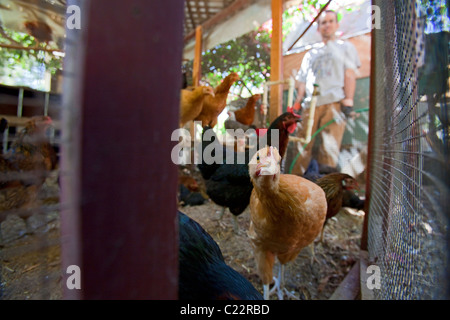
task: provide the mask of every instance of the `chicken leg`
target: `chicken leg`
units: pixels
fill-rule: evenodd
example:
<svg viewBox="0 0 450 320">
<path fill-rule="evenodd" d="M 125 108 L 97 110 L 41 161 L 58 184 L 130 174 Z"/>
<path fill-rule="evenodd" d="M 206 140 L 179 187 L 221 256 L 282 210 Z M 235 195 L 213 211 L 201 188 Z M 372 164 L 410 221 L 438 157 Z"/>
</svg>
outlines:
<svg viewBox="0 0 450 320">
<path fill-rule="evenodd" d="M 264 298 L 265 300 L 269 300 L 271 294 L 272 294 L 276 291 L 279 300 L 283 300 L 285 295 L 289 298 L 296 300 L 298 300 L 298 299 L 295 295 L 288 291 L 285 287 L 285 281 L 284 276 L 285 270 L 285 266 L 284 264 L 280 264 L 278 272 L 278 278 L 274 277 L 273 278 L 274 282 L 274 286 L 270 289 L 268 284 L 263 286 L 264 292 Z"/>
<path fill-rule="evenodd" d="M 233 221 L 232 219 L 233 225 L 233 230 L 235 234 L 238 234 L 239 232 L 239 227 L 237 217 L 238 216 L 232 215 Z M 226 209 L 226 207 L 222 207 L 222 209 L 220 213 L 219 212 L 219 217 L 215 220 L 220 221 L 221 221 L 225 213 Z"/>
<path fill-rule="evenodd" d="M 217 219 L 213 219 L 217 221 L 223 220 L 222 219 L 225 213 L 226 209 L 226 207 L 222 207 L 222 209 L 219 214 L 219 216 Z"/>
<path fill-rule="evenodd" d="M 323 236 L 325 227 L 328 221 L 328 219 L 326 219 L 323 225 L 321 232 L 320 242 L 323 243 Z"/>
<path fill-rule="evenodd" d="M 239 234 L 239 230 L 238 217 L 234 215 L 232 215 L 233 221 L 233 230 L 235 234 Z"/>
</svg>

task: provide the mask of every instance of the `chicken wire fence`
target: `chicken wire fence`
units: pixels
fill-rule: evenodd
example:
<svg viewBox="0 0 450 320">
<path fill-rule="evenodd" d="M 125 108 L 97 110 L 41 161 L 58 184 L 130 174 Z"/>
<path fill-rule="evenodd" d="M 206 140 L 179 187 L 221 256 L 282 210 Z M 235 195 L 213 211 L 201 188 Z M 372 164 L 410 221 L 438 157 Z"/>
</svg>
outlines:
<svg viewBox="0 0 450 320">
<path fill-rule="evenodd" d="M 447 206 L 449 194 L 448 157 L 449 144 L 448 101 L 449 38 L 448 5 L 443 1 L 422 1 L 398 0 L 394 1 L 374 1 L 375 8 L 373 12 L 375 68 L 372 72 L 372 107 L 370 158 L 370 178 L 371 192 L 368 227 L 368 241 L 369 263 L 380 266 L 380 289 L 374 289 L 375 299 L 431 299 L 448 298 L 448 244 L 447 231 L 449 210 Z"/>
<path fill-rule="evenodd" d="M 60 255 L 59 212 L 59 171 L 58 166 L 60 139 L 60 93 L 46 93 L 28 88 L 3 86 L 0 89 L 0 110 L 2 125 L 0 132 L 2 146 L 0 164 L 0 300 L 21 299 L 56 299 L 62 297 L 60 282 L 61 274 L 60 267 L 61 259 Z"/>
</svg>

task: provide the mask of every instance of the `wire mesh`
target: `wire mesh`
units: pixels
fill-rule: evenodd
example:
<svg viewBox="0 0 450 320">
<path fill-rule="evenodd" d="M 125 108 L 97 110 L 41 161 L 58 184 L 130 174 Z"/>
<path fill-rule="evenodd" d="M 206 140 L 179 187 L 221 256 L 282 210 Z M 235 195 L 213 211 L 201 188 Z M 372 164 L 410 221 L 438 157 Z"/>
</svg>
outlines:
<svg viewBox="0 0 450 320">
<path fill-rule="evenodd" d="M 61 275 L 59 195 L 59 177 L 60 115 L 61 95 L 55 92 L 47 93 L 27 88 L 20 88 L 1 85 L 0 90 L 0 117 L 2 121 L 2 152 L 0 152 L 0 300 L 23 299 L 58 299 L 62 298 Z"/>
<path fill-rule="evenodd" d="M 381 28 L 374 30 L 376 62 L 372 75 L 375 79 L 374 94 L 372 140 L 370 151 L 370 172 L 371 196 L 369 212 L 368 248 L 370 261 L 381 268 L 381 288 L 373 290 L 376 299 L 436 299 L 448 297 L 448 258 L 447 237 L 448 215 L 447 200 L 449 195 L 448 180 L 448 103 L 449 99 L 448 80 L 448 23 L 443 15 L 448 16 L 448 9 L 443 1 L 373 1 L 380 10 Z"/>
</svg>

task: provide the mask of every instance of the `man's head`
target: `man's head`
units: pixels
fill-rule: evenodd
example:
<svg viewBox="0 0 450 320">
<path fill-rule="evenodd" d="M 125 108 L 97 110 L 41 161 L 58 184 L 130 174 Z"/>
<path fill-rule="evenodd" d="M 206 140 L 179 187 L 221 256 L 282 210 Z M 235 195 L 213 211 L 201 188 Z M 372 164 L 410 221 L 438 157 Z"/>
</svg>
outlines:
<svg viewBox="0 0 450 320">
<path fill-rule="evenodd" d="M 339 26 L 338 21 L 338 17 L 336 12 L 331 10 L 325 10 L 321 15 L 317 21 L 318 25 L 318 30 L 321 35 L 323 40 L 325 41 L 332 40 L 335 38 L 336 31 L 338 30 Z"/>
</svg>

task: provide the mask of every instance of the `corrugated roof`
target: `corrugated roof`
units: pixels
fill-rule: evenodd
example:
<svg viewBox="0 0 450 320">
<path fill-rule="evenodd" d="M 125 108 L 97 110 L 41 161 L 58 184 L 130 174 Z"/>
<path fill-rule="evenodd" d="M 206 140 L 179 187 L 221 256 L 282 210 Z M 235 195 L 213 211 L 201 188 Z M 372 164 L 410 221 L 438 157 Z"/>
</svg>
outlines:
<svg viewBox="0 0 450 320">
<path fill-rule="evenodd" d="M 187 35 L 194 31 L 196 27 L 200 25 L 213 17 L 221 11 L 231 5 L 235 0 L 185 0 L 185 15 L 184 30 L 184 34 Z"/>
</svg>

